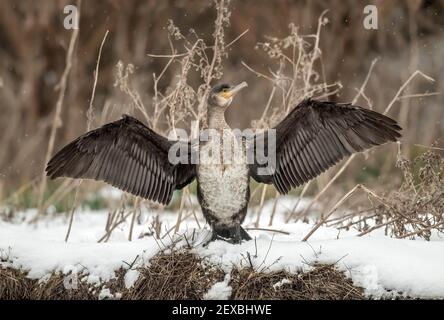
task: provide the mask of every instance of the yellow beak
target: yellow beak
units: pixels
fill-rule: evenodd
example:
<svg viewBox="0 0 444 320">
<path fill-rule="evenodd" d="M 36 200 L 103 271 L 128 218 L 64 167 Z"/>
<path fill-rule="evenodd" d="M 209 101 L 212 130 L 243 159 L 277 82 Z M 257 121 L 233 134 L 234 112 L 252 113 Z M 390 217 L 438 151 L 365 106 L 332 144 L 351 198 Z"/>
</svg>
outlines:
<svg viewBox="0 0 444 320">
<path fill-rule="evenodd" d="M 239 91 L 246 87 L 248 87 L 248 84 L 245 82 L 243 82 L 231 88 L 227 91 L 222 93 L 223 97 L 227 99 L 228 99 L 235 96 Z"/>
</svg>

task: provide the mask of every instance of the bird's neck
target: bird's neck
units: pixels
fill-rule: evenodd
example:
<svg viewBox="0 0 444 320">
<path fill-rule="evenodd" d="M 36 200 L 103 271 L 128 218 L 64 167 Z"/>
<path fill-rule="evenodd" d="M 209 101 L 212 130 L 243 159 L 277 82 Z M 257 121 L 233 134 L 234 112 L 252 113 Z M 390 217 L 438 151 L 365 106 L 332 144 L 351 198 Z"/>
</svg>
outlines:
<svg viewBox="0 0 444 320">
<path fill-rule="evenodd" d="M 229 128 L 228 124 L 226 123 L 225 116 L 225 109 L 221 108 L 212 108 L 208 110 L 208 125 L 209 129 L 215 129 L 220 130 Z"/>
</svg>

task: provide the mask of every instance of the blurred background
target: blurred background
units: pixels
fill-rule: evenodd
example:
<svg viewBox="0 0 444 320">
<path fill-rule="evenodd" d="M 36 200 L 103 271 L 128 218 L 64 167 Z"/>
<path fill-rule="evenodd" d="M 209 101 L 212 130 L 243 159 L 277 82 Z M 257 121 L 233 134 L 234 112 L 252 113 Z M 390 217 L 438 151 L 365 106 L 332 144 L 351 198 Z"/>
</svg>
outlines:
<svg viewBox="0 0 444 320">
<path fill-rule="evenodd" d="M 227 44 L 248 29 L 229 49 L 222 65 L 224 82 L 248 81 L 249 87 L 227 114 L 227 120 L 232 127 L 247 127 L 263 113 L 272 87 L 269 82 L 247 69 L 241 61 L 259 72 L 269 74 L 270 69 L 276 70 L 276 63 L 267 54 L 257 48 L 257 43 L 267 41 L 268 37 L 285 37 L 289 32 L 289 24 L 293 23 L 301 34 L 315 34 L 319 17 L 325 9 L 328 23 L 322 28 L 319 45 L 322 52 L 322 62 L 316 65 L 328 83 L 341 82 L 342 88 L 328 99 L 350 103 L 365 80 L 373 60 L 378 58 L 365 89 L 365 98 L 361 96 L 357 103 L 367 107 L 370 101 L 374 109 L 382 112 L 415 70 L 419 70 L 436 81 L 428 81 L 423 77 L 414 78 L 400 95 L 406 97 L 395 102 L 389 114 L 400 122 L 404 129 L 403 152 L 410 158 L 423 149 L 418 144 L 442 148 L 444 144 L 444 110 L 442 93 L 444 88 L 444 0 L 372 1 L 338 0 L 280 1 L 232 0 L 231 7 L 230 25 L 226 28 L 225 37 Z M 116 64 L 120 61 L 134 65 L 132 82 L 145 106 L 150 107 L 154 92 L 153 73 L 160 74 L 169 60 L 146 55 L 172 53 L 167 28 L 169 19 L 186 34 L 196 34 L 211 46 L 216 14 L 212 1 L 203 0 L 130 0 L 126 1 L 108 0 L 93 1 L 85 0 L 81 3 L 79 36 L 73 51 L 72 68 L 68 78 L 61 116 L 62 124 L 56 132 L 55 151 L 87 129 L 87 114 L 94 82 L 94 72 L 100 47 L 105 34 L 109 30 L 102 52 L 94 103 L 94 127 L 115 119 L 128 110 L 131 100 L 115 86 Z M 63 8 L 73 2 L 60 0 L 0 0 L 0 199 L 6 197 L 22 186 L 41 177 L 60 87 L 59 83 L 66 64 L 65 59 L 72 31 L 63 28 Z M 393 183 L 399 182 L 401 174 L 389 175 L 395 170 L 396 146 L 391 145 L 353 163 L 339 182 L 340 188 L 362 182 L 376 185 L 385 179 Z M 363 27 L 364 7 L 373 3 L 378 9 L 378 30 L 368 30 Z M 175 82 L 178 66 L 173 63 L 158 83 L 159 90 L 164 91 Z M 190 85 L 197 88 L 203 81 L 197 74 L 187 79 Z M 110 110 L 104 118 L 100 116 L 106 108 Z"/>
</svg>

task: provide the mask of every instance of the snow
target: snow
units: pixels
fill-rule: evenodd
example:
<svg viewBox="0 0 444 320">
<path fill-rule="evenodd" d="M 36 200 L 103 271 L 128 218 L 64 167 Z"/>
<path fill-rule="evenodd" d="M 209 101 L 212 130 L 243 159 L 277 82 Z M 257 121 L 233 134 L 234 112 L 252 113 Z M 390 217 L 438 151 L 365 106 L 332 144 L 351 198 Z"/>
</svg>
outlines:
<svg viewBox="0 0 444 320">
<path fill-rule="evenodd" d="M 290 284 L 292 282 L 289 279 L 285 278 L 272 285 L 274 286 L 272 287 L 276 290 L 286 284 Z"/>
<path fill-rule="evenodd" d="M 231 278 L 230 274 L 226 274 L 223 281 L 215 283 L 204 296 L 204 299 L 209 300 L 226 300 L 230 297 L 232 292 L 232 288 L 229 286 L 229 282 Z"/>
<path fill-rule="evenodd" d="M 158 247 L 152 236 L 130 242 L 125 238 L 123 232 L 118 230 L 107 243 L 97 243 L 98 239 L 104 234 L 104 228 L 106 221 L 106 212 L 94 213 L 89 212 L 77 215 L 69 242 L 65 243 L 64 239 L 67 227 L 66 219 L 56 218 L 51 221 L 42 221 L 36 226 L 31 225 L 0 222 L 0 251 L 3 251 L 3 256 L 7 255 L 12 261 L 4 263 L 11 267 L 24 269 L 29 271 L 28 278 L 39 279 L 54 271 L 66 274 L 72 271 L 77 272 L 88 272 L 87 282 L 92 283 L 111 280 L 119 268 L 127 266 L 125 262 L 129 264 L 138 256 L 148 259 L 158 252 Z"/>
<path fill-rule="evenodd" d="M 112 294 L 109 288 L 103 288 L 99 294 L 99 300 L 103 300 L 107 299 L 110 300 L 119 299 L 121 298 L 121 294 L 120 293 Z"/>
<path fill-rule="evenodd" d="M 99 195 L 104 198 L 108 200 L 120 200 L 121 198 L 125 193 L 122 191 L 116 188 L 114 188 L 110 186 L 106 186 L 99 191 Z"/>
<path fill-rule="evenodd" d="M 385 297 L 391 294 L 386 291 L 391 290 L 403 293 L 410 296 L 432 298 L 444 297 L 444 244 L 440 242 L 431 242 L 412 240 L 402 240 L 379 236 L 362 238 L 352 237 L 347 237 L 340 239 L 315 240 L 306 243 L 298 241 L 300 237 L 295 237 L 294 241 L 286 236 L 275 237 L 274 239 L 267 235 L 261 235 L 256 239 L 256 244 L 252 241 L 235 246 L 227 246 L 219 242 L 212 243 L 206 248 L 199 248 L 200 254 L 212 257 L 214 263 L 222 261 L 225 268 L 229 268 L 232 264 L 245 266 L 250 262 L 245 260 L 246 252 L 250 253 L 254 267 L 264 271 L 276 271 L 284 269 L 292 272 L 308 269 L 307 264 L 320 263 L 330 264 L 335 262 L 339 269 L 349 273 L 354 283 L 366 289 L 365 293 L 374 297 Z"/>
<path fill-rule="evenodd" d="M 224 280 L 213 285 L 205 295 L 206 299 L 227 299 L 230 295 L 229 274 L 233 266 L 249 266 L 251 262 L 257 270 L 265 272 L 281 270 L 291 271 L 309 270 L 314 263 L 334 264 L 352 279 L 353 283 L 364 288 L 367 295 L 373 298 L 391 298 L 400 293 L 406 296 L 424 298 L 444 298 L 444 242 L 441 235 L 434 235 L 432 241 L 399 239 L 391 238 L 378 231 L 359 237 L 356 230 L 343 231 L 330 227 L 320 227 L 307 242 L 300 241 L 313 227 L 313 223 L 285 223 L 286 216 L 295 206 L 297 199 L 288 196 L 279 198 L 272 227 L 268 226 L 274 201 L 267 202 L 264 206 L 259 227 L 286 231 L 289 235 L 257 230 L 248 231 L 254 240 L 235 245 L 220 241 L 211 242 L 208 246 L 203 246 L 210 234 L 199 211 L 200 226 L 206 229 L 199 229 L 193 215 L 182 223 L 177 237 L 181 237 L 178 246 L 193 242 L 193 251 L 206 259 L 208 263 L 220 266 L 227 274 Z M 45 218 L 35 225 L 25 223 L 35 214 L 35 210 L 24 211 L 13 221 L 0 221 L 0 265 L 27 270 L 30 278 L 46 281 L 52 272 L 60 272 L 68 276 L 79 273 L 90 283 L 97 284 L 110 280 L 116 276 L 115 272 L 123 267 L 126 271 L 124 280 L 126 288 L 131 288 L 139 277 L 138 265 L 147 263 L 159 250 L 162 245 L 149 234 L 151 223 L 159 214 L 163 232 L 173 227 L 177 219 L 177 213 L 165 210 L 143 208 L 143 218 L 135 225 L 132 242 L 128 240 L 131 218 L 115 229 L 108 242 L 97 243 L 104 233 L 108 212 L 83 210 L 76 212 L 71 234 L 68 242 L 64 241 L 69 219 L 64 215 Z M 257 208 L 251 208 L 243 227 L 252 227 L 256 218 Z M 101 298 L 116 299 L 118 295 L 113 295 L 105 289 L 101 294 Z M 309 199 L 302 199 L 297 210 L 302 210 L 309 203 Z M 286 283 L 284 279 L 274 285 L 277 290 Z M 172 241 L 166 236 L 161 242 L 166 246 Z M 183 240 L 184 233 L 188 241 Z"/>
<path fill-rule="evenodd" d="M 128 289 L 132 288 L 137 280 L 138 280 L 140 274 L 139 271 L 135 270 L 130 270 L 128 271 L 127 271 L 124 278 L 125 286 Z"/>
</svg>

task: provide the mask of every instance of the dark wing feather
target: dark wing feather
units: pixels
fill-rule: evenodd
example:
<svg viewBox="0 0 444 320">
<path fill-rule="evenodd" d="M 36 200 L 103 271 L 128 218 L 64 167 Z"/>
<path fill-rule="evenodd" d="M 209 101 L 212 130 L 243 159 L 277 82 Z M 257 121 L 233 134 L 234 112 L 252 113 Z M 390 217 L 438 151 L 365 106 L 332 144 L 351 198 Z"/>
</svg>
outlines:
<svg viewBox="0 0 444 320">
<path fill-rule="evenodd" d="M 195 166 L 190 164 L 171 164 L 168 160 L 168 152 L 173 142 L 157 134 L 135 118 L 125 115 L 122 119 L 108 124 L 82 135 L 59 151 L 49 162 L 46 169 L 48 175 L 53 179 L 59 177 L 65 177 L 100 180 L 132 194 L 164 204 L 169 203 L 175 189 L 179 189 L 192 182 L 195 177 Z"/>
<path fill-rule="evenodd" d="M 390 141 L 397 141 L 401 136 L 400 132 L 401 128 L 394 120 L 377 112 L 348 104 L 340 104 L 329 102 L 323 102 L 307 99 L 302 102 L 288 114 L 284 120 L 276 126 L 276 163 L 267 174 L 258 174 L 258 168 L 264 168 L 267 164 L 261 164 L 257 161 L 250 165 L 250 173 L 256 181 L 269 184 L 273 183 L 281 194 L 285 194 L 292 188 L 302 185 L 320 174 L 347 156 Z M 264 135 L 265 146 L 269 148 L 266 134 Z M 260 140 L 257 135 L 254 140 Z M 253 141 L 256 148 L 257 141 Z"/>
</svg>

